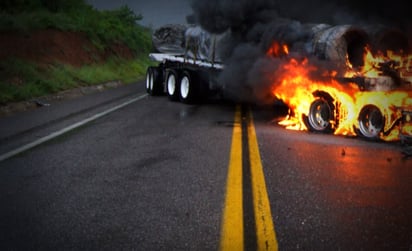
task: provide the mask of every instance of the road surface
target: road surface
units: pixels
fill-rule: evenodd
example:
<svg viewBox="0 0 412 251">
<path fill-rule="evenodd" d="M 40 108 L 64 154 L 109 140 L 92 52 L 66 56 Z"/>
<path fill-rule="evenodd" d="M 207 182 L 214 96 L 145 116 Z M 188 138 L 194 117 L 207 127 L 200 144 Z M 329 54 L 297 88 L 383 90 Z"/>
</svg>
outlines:
<svg viewBox="0 0 412 251">
<path fill-rule="evenodd" d="M 165 97 L 145 96 L 143 82 L 130 87 L 130 92 L 110 100 L 110 93 L 89 96 L 77 101 L 90 103 L 77 112 L 61 111 L 65 116 L 18 131 L 10 129 L 1 140 L 0 156 L 42 139 L 47 139 L 0 161 L 0 250 L 7 250 L 205 250 L 265 250 L 412 250 L 412 159 L 403 157 L 398 143 L 379 143 L 350 138 L 290 131 L 276 125 L 272 120 L 280 114 L 272 107 L 254 107 L 216 100 L 198 105 L 188 105 L 170 101 Z M 26 121 L 30 114 L 2 121 L 1 128 L 16 127 L 16 121 Z M 106 101 L 94 102 L 102 95 L 109 97 Z M 81 121 L 86 122 L 67 130 L 63 130 Z M 54 137 L 46 138 L 56 132 L 63 132 Z M 63 105 L 59 109 L 69 109 L 69 105 Z"/>
</svg>

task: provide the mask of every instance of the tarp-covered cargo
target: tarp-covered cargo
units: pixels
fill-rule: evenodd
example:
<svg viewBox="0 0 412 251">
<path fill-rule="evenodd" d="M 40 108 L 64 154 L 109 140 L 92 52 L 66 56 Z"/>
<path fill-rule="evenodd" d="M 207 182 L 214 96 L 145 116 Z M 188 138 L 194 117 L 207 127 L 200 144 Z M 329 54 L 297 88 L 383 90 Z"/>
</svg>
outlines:
<svg viewBox="0 0 412 251">
<path fill-rule="evenodd" d="M 218 44 L 224 35 L 211 34 L 203 29 L 199 26 L 175 25 L 166 25 L 154 31 L 152 38 L 155 49 L 159 52 L 175 55 L 183 55 L 187 58 L 212 62 L 217 62 L 221 61 L 218 52 Z"/>
<path fill-rule="evenodd" d="M 158 52 L 179 55 L 184 54 L 185 48 L 185 33 L 188 26 L 180 24 L 169 24 L 161 27 L 157 29 L 153 32 L 152 38 L 153 46 Z"/>
</svg>

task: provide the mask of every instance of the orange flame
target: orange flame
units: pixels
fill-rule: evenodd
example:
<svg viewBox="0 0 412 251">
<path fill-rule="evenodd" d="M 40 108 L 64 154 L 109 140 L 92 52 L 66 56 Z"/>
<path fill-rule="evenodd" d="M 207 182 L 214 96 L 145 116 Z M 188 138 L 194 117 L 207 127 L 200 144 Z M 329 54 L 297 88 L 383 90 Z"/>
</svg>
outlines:
<svg viewBox="0 0 412 251">
<path fill-rule="evenodd" d="M 279 57 L 282 56 L 287 55 L 289 54 L 289 50 L 287 45 L 285 44 L 281 44 L 275 41 L 274 41 L 269 49 L 267 50 L 266 55 L 269 56 Z"/>
<path fill-rule="evenodd" d="M 353 77 L 359 75 L 366 77 L 378 77 L 382 75 L 380 64 L 392 63 L 393 69 L 399 71 L 399 76 L 407 82 L 412 83 L 412 55 L 405 55 L 397 54 L 389 50 L 385 53 L 378 51 L 376 55 L 373 54 L 369 46 L 366 46 L 364 52 L 365 50 L 364 59 L 364 64 L 359 71 L 356 71 L 348 61 L 347 65 L 349 68 L 345 75 L 347 77 Z"/>
<path fill-rule="evenodd" d="M 389 141 L 399 140 L 401 134 L 412 135 L 412 122 L 405 124 L 402 128 L 399 122 L 402 117 L 402 110 L 412 110 L 412 88 L 398 88 L 394 91 L 392 77 L 382 76 L 380 69 L 388 60 L 394 61 L 394 65 L 389 65 L 400 72 L 400 78 L 409 83 L 409 87 L 412 82 L 406 76 L 411 76 L 412 56 L 401 56 L 392 54 L 373 56 L 368 47 L 364 59 L 365 63 L 363 67 L 356 71 L 348 64 L 349 71 L 343 76 L 347 78 L 362 77 L 366 85 L 374 87 L 373 91 L 364 91 L 352 78 L 347 81 L 342 81 L 336 78 L 336 72 L 327 72 L 310 64 L 308 58 L 300 61 L 293 58 L 289 59 L 278 69 L 273 74 L 273 83 L 272 92 L 275 97 L 283 101 L 290 109 L 289 116 L 279 123 L 288 129 L 299 130 L 308 130 L 307 121 L 311 104 L 320 97 L 326 97 L 333 108 L 334 118 L 328 121 L 335 135 L 356 135 L 359 128 L 359 117 L 362 109 L 370 105 L 377 107 L 384 117 L 384 125 L 379 136 L 382 140 Z M 274 43 L 266 55 L 277 55 L 279 43 Z M 320 76 L 315 78 L 310 76 Z"/>
</svg>

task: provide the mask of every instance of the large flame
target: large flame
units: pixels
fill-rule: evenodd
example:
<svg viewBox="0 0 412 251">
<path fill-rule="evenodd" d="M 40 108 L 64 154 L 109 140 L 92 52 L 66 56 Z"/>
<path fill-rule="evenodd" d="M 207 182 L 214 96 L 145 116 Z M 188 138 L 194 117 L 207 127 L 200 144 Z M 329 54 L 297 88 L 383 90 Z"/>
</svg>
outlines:
<svg viewBox="0 0 412 251">
<path fill-rule="evenodd" d="M 383 140 L 388 141 L 400 140 L 400 133 L 412 135 L 412 128 L 411 123 L 401 125 L 402 111 L 412 111 L 412 92 L 411 88 L 412 64 L 412 56 L 395 55 L 391 52 L 374 56 L 367 47 L 364 57 L 364 67 L 355 70 L 348 62 L 345 78 L 336 77 L 336 72 L 321 69 L 310 63 L 308 59 L 298 60 L 294 58 L 288 58 L 282 66 L 274 72 L 272 93 L 289 106 L 290 111 L 288 117 L 279 123 L 289 129 L 300 130 L 307 130 L 307 117 L 312 103 L 320 97 L 326 97 L 332 104 L 335 119 L 329 122 L 335 134 L 344 135 L 355 135 L 359 125 L 358 119 L 362 108 L 371 105 L 377 107 L 385 118 L 384 127 L 379 137 Z M 276 56 L 288 50 L 281 47 L 277 42 L 266 54 Z M 374 87 L 373 91 L 365 91 L 363 86 L 355 81 L 355 77 L 362 77 L 362 84 Z M 398 76 L 383 76 L 382 69 L 389 71 L 388 74 L 399 72 Z M 394 84 L 398 87 L 392 89 L 393 80 L 397 77 L 403 82 Z M 405 81 L 410 82 L 400 87 Z M 316 75 L 323 77 L 312 78 Z"/>
</svg>

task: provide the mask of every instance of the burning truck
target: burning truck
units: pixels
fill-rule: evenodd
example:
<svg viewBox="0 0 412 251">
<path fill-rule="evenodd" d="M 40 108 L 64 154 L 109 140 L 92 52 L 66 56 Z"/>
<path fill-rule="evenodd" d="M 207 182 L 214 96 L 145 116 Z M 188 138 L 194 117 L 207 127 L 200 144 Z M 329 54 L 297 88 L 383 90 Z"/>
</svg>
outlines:
<svg viewBox="0 0 412 251">
<path fill-rule="evenodd" d="M 284 41 L 272 41 L 265 49 L 263 56 L 266 61 L 276 61 L 275 67 L 262 71 L 265 80 L 271 82 L 266 90 L 274 101 L 280 101 L 289 108 L 288 116 L 278 123 L 289 129 L 344 135 L 360 136 L 367 139 L 391 141 L 409 141 L 412 136 L 412 57 L 410 53 L 408 36 L 397 30 L 381 26 L 368 26 L 313 24 L 305 24 L 304 52 L 295 53 Z M 224 92 L 224 87 L 218 81 L 219 74 L 225 70 L 219 48 L 225 46 L 225 41 L 231 35 L 230 31 L 219 35 L 211 34 L 197 26 L 169 25 L 160 28 L 153 33 L 153 43 L 158 53 L 149 54 L 151 58 L 159 62 L 158 66 L 147 68 L 146 88 L 149 95 L 159 95 L 165 93 L 173 101 L 179 100 L 185 103 L 190 103 L 212 94 Z"/>
</svg>

